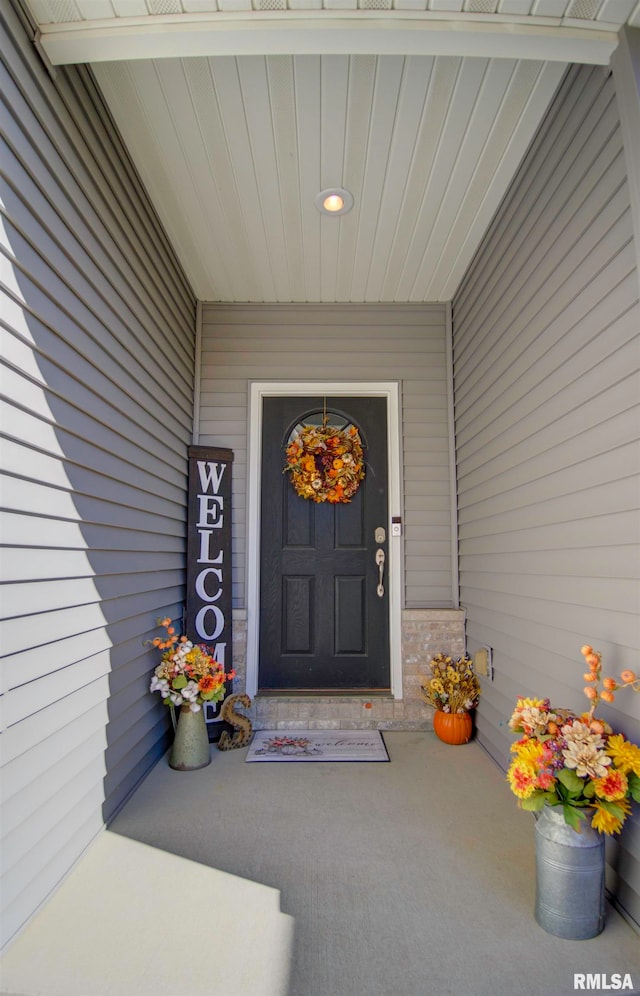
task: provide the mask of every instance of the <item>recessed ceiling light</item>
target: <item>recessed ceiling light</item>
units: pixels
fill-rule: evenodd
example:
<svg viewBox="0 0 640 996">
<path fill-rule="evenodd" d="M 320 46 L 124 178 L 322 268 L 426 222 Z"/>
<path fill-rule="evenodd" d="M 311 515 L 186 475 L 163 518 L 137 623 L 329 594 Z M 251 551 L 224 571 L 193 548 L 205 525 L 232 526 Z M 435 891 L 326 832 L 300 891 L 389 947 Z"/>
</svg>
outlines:
<svg viewBox="0 0 640 996">
<path fill-rule="evenodd" d="M 345 189 L 336 187 L 323 190 L 316 195 L 315 202 L 316 206 L 322 213 L 335 216 L 343 214 L 350 210 L 353 205 L 353 197 L 351 193 Z"/>
</svg>

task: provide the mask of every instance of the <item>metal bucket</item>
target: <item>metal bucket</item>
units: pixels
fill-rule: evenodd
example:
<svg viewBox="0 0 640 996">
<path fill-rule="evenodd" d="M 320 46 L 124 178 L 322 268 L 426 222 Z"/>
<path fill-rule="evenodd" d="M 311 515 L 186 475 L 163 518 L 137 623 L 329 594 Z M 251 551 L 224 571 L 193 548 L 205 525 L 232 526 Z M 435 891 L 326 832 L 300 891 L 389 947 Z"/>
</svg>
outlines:
<svg viewBox="0 0 640 996">
<path fill-rule="evenodd" d="M 569 939 L 589 939 L 602 932 L 605 922 L 605 839 L 585 821 L 579 834 L 564 822 L 563 808 L 544 806 L 535 826 L 536 854 L 536 890 L 535 919 L 544 930 L 556 936 Z"/>
</svg>

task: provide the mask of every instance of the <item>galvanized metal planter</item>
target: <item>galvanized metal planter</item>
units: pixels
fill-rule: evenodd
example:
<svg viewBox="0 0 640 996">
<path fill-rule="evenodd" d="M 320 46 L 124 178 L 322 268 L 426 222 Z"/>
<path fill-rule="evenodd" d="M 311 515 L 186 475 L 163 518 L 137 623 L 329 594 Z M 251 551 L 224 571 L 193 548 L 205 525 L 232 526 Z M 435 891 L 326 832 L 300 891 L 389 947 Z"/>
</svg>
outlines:
<svg viewBox="0 0 640 996">
<path fill-rule="evenodd" d="M 179 713 L 174 742 L 170 753 L 169 764 L 171 768 L 182 771 L 196 770 L 209 764 L 211 760 L 209 743 L 204 712 L 202 708 L 197 712 L 192 712 L 188 705 L 182 705 Z"/>
<path fill-rule="evenodd" d="M 545 806 L 538 818 L 535 829 L 536 851 L 536 889 L 535 920 L 548 933 L 567 939 L 589 939 L 603 931 L 605 921 L 605 836 L 598 833 L 585 821 L 579 834 L 565 823 L 562 807 Z"/>
</svg>

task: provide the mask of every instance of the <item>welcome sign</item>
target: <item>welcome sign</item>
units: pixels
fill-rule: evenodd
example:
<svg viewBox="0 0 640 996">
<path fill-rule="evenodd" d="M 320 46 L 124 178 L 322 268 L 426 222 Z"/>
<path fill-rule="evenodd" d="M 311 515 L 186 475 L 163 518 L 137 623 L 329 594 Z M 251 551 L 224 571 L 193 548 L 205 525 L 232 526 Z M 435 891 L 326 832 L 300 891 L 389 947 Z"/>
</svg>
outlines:
<svg viewBox="0 0 640 996">
<path fill-rule="evenodd" d="M 232 667 L 231 513 L 232 507 L 232 471 L 233 451 L 228 449 L 192 446 L 189 449 L 189 484 L 187 562 L 187 587 L 185 632 L 193 642 L 207 646 L 209 653 L 229 671 Z M 204 704 L 210 741 L 218 738 L 222 729 L 220 714 L 223 702 Z M 231 681 L 226 683 L 226 696 L 232 693 Z"/>
</svg>

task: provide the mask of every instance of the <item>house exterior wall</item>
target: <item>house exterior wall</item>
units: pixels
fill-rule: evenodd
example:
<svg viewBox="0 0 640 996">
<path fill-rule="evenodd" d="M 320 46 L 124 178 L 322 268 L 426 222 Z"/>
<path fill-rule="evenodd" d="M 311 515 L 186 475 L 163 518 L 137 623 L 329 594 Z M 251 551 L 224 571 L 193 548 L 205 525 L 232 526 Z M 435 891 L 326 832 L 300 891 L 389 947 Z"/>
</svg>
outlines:
<svg viewBox="0 0 640 996">
<path fill-rule="evenodd" d="M 178 613 L 183 602 L 187 447 L 191 440 L 195 313 L 195 301 L 88 74 L 82 69 L 57 70 L 52 81 L 11 7 L 2 4 L 0 25 L 5 91 L 3 169 L 8 177 L 3 189 L 2 412 L 3 511 L 2 735 L 3 815 L 2 819 L 3 945 L 42 902 L 167 746 L 167 714 L 147 691 L 154 658 L 142 642 L 153 635 L 158 613 Z"/>
<path fill-rule="evenodd" d="M 247 487 L 248 386 L 251 381 L 343 381 L 352 382 L 401 381 L 402 402 L 404 555 L 405 578 L 403 604 L 407 608 L 452 607 L 451 522 L 446 346 L 446 314 L 445 305 L 222 305 L 211 303 L 203 305 L 201 388 L 199 416 L 199 444 L 225 446 L 234 450 L 234 607 L 246 607 L 245 575 Z"/>
<path fill-rule="evenodd" d="M 250 382 L 288 381 L 400 382 L 401 403 L 403 535 L 402 698 L 397 700 L 353 696 L 340 701 L 257 697 L 251 712 L 257 728 L 335 727 L 430 728 L 432 712 L 420 696 L 420 680 L 432 655 L 440 651 L 464 653 L 464 616 L 454 605 L 452 559 L 452 528 L 446 308 L 443 304 L 419 305 L 224 305 L 208 302 L 202 309 L 199 444 L 229 447 L 234 451 L 233 565 L 234 589 L 234 666 L 239 670 L 235 688 L 243 688 L 247 645 L 246 590 L 248 401 Z"/>
<path fill-rule="evenodd" d="M 555 706 L 584 710 L 581 646 L 587 642 L 602 652 L 608 674 L 638 668 L 640 637 L 638 618 L 639 516 L 638 459 L 640 324 L 639 288 L 628 187 L 613 78 L 600 68 L 571 68 L 453 303 L 453 357 L 458 490 L 461 605 L 466 609 L 468 650 L 472 653 L 482 645 L 493 647 L 494 681 L 485 680 L 477 720 L 479 740 L 504 768 L 512 738 L 507 723 L 518 695 L 549 697 Z M 636 810 L 610 854 L 609 882 L 622 909 L 640 923 L 640 818 Z M 640 739 L 639 698 L 628 691 L 598 713 L 636 742 Z"/>
</svg>

